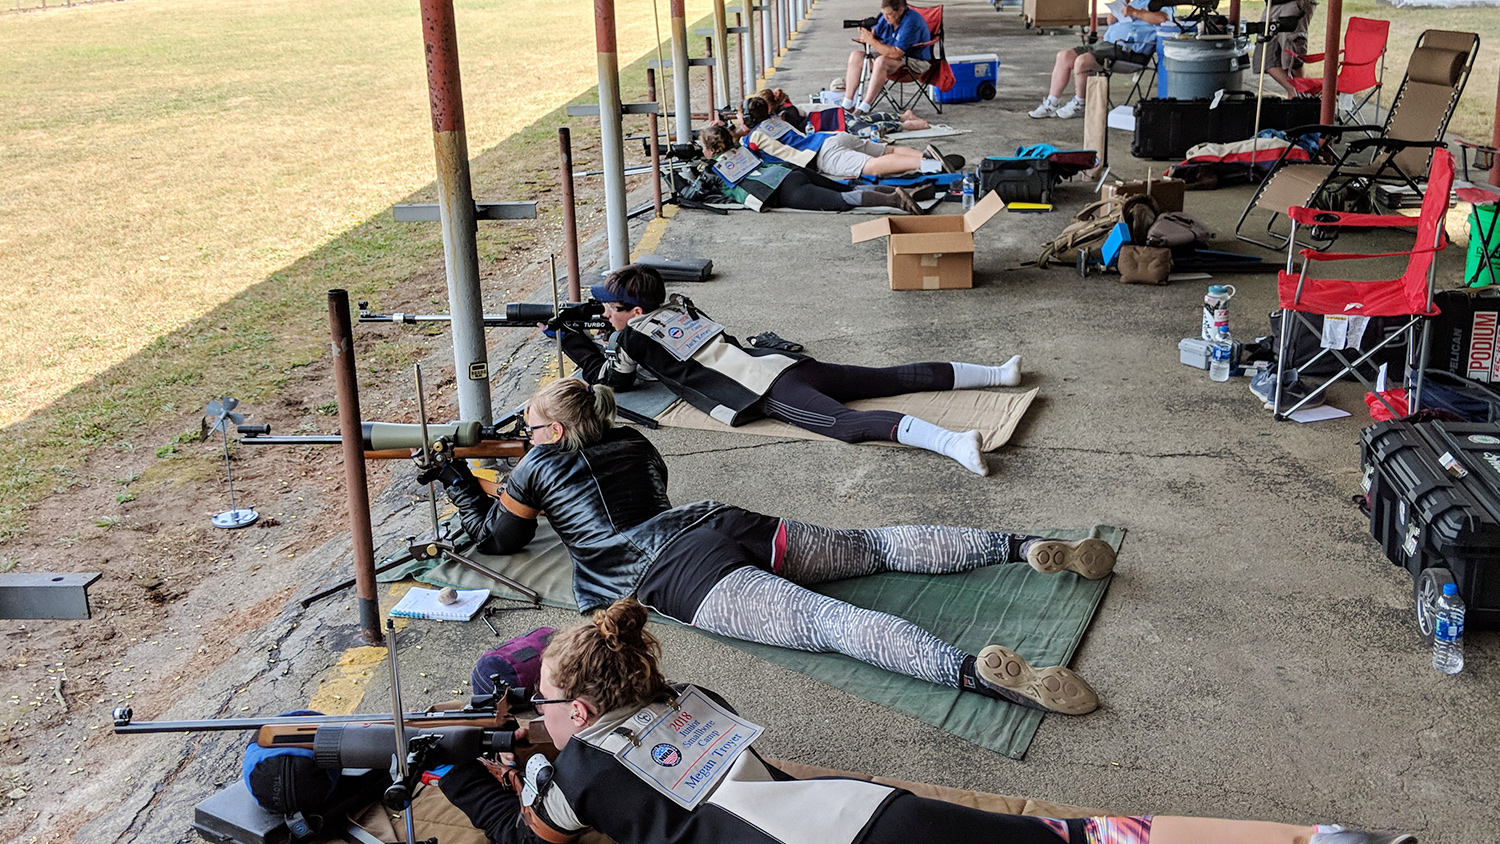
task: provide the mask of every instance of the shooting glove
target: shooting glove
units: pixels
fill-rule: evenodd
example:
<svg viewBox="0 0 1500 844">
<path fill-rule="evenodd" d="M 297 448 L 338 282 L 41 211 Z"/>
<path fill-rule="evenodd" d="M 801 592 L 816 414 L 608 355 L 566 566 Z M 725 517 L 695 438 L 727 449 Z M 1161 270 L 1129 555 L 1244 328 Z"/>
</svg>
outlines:
<svg viewBox="0 0 1500 844">
<path fill-rule="evenodd" d="M 451 489 L 457 486 L 465 486 L 474 481 L 465 461 L 460 459 L 438 461 L 431 465 L 422 468 L 417 477 L 418 483 L 424 485 L 428 484 L 436 480 L 441 482 L 446 489 Z"/>
</svg>

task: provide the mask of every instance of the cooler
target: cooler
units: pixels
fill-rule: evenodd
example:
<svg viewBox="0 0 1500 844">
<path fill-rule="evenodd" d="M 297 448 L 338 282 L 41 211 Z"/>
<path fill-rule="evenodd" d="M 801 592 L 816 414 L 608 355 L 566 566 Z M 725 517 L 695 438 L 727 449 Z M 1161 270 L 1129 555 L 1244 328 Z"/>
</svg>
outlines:
<svg viewBox="0 0 1500 844">
<path fill-rule="evenodd" d="M 1430 638 L 1433 606 L 1444 582 L 1454 582 L 1467 607 L 1466 623 L 1476 628 L 1500 627 L 1500 424 L 1430 422 L 1417 424 L 1394 421 L 1375 424 L 1362 432 L 1363 484 L 1368 494 L 1371 531 L 1392 563 L 1405 567 L 1413 575 L 1419 630 Z"/>
<path fill-rule="evenodd" d="M 993 99 L 996 94 L 996 81 L 1000 59 L 996 53 L 951 56 L 947 58 L 956 83 L 946 93 L 930 85 L 929 92 L 937 103 L 959 103 Z"/>
</svg>

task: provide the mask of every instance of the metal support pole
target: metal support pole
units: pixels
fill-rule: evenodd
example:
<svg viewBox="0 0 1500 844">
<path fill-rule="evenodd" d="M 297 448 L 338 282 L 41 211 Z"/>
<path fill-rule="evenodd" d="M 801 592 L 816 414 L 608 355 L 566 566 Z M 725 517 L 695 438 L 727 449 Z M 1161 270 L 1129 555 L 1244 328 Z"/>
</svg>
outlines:
<svg viewBox="0 0 1500 844">
<path fill-rule="evenodd" d="M 777 55 L 775 47 L 774 13 L 775 3 L 764 0 L 766 7 L 760 14 L 761 28 L 758 36 L 760 40 L 763 72 L 768 81 L 776 61 Z"/>
<path fill-rule="evenodd" d="M 715 102 L 718 98 L 716 94 L 717 88 L 715 82 L 715 67 L 711 64 L 706 67 L 707 76 L 706 80 L 709 102 L 707 112 L 710 120 L 713 111 L 719 107 L 719 103 Z M 713 54 L 713 38 L 705 38 L 705 57 L 711 58 Z"/>
<path fill-rule="evenodd" d="M 1500 86 L 1497 86 L 1496 106 L 1492 134 L 1491 146 L 1500 150 Z M 1488 179 L 1489 185 L 1500 187 L 1500 156 L 1492 153 Z"/>
<path fill-rule="evenodd" d="M 746 83 L 745 96 L 748 97 L 758 89 L 757 83 L 759 76 L 759 62 L 755 29 L 757 19 L 753 9 L 756 0 L 741 0 L 743 8 L 742 16 L 743 30 L 739 37 L 742 48 Z"/>
<path fill-rule="evenodd" d="M 558 131 L 560 162 L 559 176 L 563 209 L 564 247 L 568 276 L 569 301 L 581 302 L 581 278 L 575 196 L 574 191 L 573 162 L 569 128 L 561 127 Z M 679 106 L 684 101 L 678 100 Z"/>
<path fill-rule="evenodd" d="M 670 0 L 672 54 L 675 115 L 675 143 L 689 143 L 692 137 L 690 79 L 690 61 L 688 56 L 685 0 Z"/>
<path fill-rule="evenodd" d="M 486 341 L 478 269 L 476 212 L 471 187 L 452 0 L 420 0 L 437 172 L 438 192 L 450 310 L 460 416 L 465 420 L 492 423 Z"/>
<path fill-rule="evenodd" d="M 1330 126 L 1336 122 L 1337 91 L 1336 86 L 1341 34 L 1343 25 L 1342 0 L 1325 0 L 1325 26 L 1324 67 L 1320 123 Z"/>
<path fill-rule="evenodd" d="M 741 103 L 750 96 L 751 92 L 747 85 L 753 84 L 753 79 L 747 79 L 746 52 L 746 43 L 744 33 L 744 26 L 741 20 L 741 15 L 736 12 L 735 28 L 740 30 L 735 39 L 736 47 L 736 64 L 739 83 L 739 98 L 735 101 Z"/>
<path fill-rule="evenodd" d="M 795 0 L 773 0 L 781 6 L 780 36 L 779 41 L 784 54 L 790 42 L 790 34 L 795 27 Z"/>
<path fill-rule="evenodd" d="M 327 294 L 334 363 L 336 397 L 338 408 L 353 554 L 353 565 L 361 633 L 366 642 L 376 645 L 383 641 L 376 588 L 374 551 L 366 471 L 363 450 L 362 418 L 359 401 L 348 294 L 345 289 L 331 289 Z"/>
<path fill-rule="evenodd" d="M 650 134 L 651 168 L 653 176 L 653 199 L 655 215 L 660 219 L 663 215 L 663 206 L 661 168 L 659 122 L 657 111 L 652 111 L 648 116 L 648 127 Z M 648 68 L 646 72 L 647 88 L 647 99 L 653 103 L 657 101 L 656 70 Z M 575 298 L 569 301 L 581 301 Z"/>
<path fill-rule="evenodd" d="M 730 68 L 727 45 L 727 18 L 725 0 L 713 0 L 713 34 L 711 40 L 712 53 L 714 60 L 714 79 L 717 83 L 713 108 L 730 105 L 732 103 L 730 87 Z"/>
<path fill-rule="evenodd" d="M 622 128 L 622 113 L 617 50 L 614 0 L 594 0 L 600 125 L 605 191 L 605 210 L 611 271 L 629 264 L 630 250 L 626 201 Z"/>
</svg>

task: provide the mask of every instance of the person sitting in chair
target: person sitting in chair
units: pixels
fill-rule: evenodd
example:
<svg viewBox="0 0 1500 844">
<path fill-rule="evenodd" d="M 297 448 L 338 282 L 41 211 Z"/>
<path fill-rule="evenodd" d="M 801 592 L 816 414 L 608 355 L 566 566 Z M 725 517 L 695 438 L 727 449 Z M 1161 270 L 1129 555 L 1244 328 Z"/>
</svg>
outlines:
<svg viewBox="0 0 1500 844">
<path fill-rule="evenodd" d="M 859 27 L 856 38 L 865 48 L 850 53 L 841 106 L 858 114 L 870 111 L 892 73 L 904 66 L 914 75 L 919 75 L 929 68 L 932 57 L 930 47 L 924 45 L 933 38 L 925 19 L 919 14 L 909 9 L 906 0 L 882 0 L 879 15 L 872 28 Z M 862 99 L 856 99 L 866 59 L 871 63 L 870 76 Z"/>
<path fill-rule="evenodd" d="M 1156 27 L 1170 19 L 1172 14 L 1167 11 L 1149 11 L 1149 0 L 1129 0 L 1122 9 L 1123 19 L 1110 15 L 1110 25 L 1101 40 L 1094 44 L 1062 49 L 1057 53 L 1048 96 L 1028 115 L 1032 118 L 1055 117 L 1065 119 L 1083 116 L 1085 102 L 1085 87 L 1088 78 L 1117 61 L 1122 61 L 1143 66 L 1151 62 L 1156 40 Z M 1062 104 L 1060 100 L 1071 78 L 1076 92 L 1071 101 Z"/>
</svg>

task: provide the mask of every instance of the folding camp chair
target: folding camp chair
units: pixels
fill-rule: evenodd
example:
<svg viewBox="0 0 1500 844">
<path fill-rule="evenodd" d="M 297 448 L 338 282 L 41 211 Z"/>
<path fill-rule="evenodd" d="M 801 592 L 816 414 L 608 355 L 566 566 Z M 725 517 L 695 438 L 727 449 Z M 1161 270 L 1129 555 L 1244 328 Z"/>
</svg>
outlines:
<svg viewBox="0 0 1500 844">
<path fill-rule="evenodd" d="M 1320 135 L 1321 163 L 1299 163 L 1288 161 L 1289 145 L 1256 190 L 1234 229 L 1238 239 L 1274 250 L 1289 246 L 1288 236 L 1275 228 L 1288 207 L 1329 208 L 1339 194 L 1372 195 L 1378 185 L 1401 185 L 1421 195 L 1420 175 L 1427 170 L 1433 150 L 1443 145 L 1445 131 L 1470 74 L 1480 40 L 1476 34 L 1430 30 L 1420 36 L 1384 126 L 1302 126 L 1288 131 L 1289 136 Z M 1242 231 L 1253 209 L 1271 212 L 1265 228 L 1270 241 L 1255 239 Z M 1337 235 L 1337 227 L 1305 226 L 1310 243 L 1326 249 Z M 1379 131 L 1378 135 L 1349 142 L 1341 154 L 1335 154 L 1332 140 L 1354 131 Z"/>
<path fill-rule="evenodd" d="M 1429 318 L 1440 313 L 1433 302 L 1437 252 L 1448 245 L 1444 222 L 1454 175 L 1454 157 L 1445 149 L 1437 149 L 1432 156 L 1427 191 L 1418 217 L 1334 212 L 1298 206 L 1287 209 L 1293 228 L 1285 270 L 1279 272 L 1278 293 L 1281 310 L 1277 372 L 1272 403 L 1276 419 L 1283 419 L 1310 403 L 1333 383 L 1351 373 L 1396 416 L 1403 416 L 1358 368 L 1401 337 L 1407 341 L 1406 371 L 1402 381 L 1411 380 L 1410 408 L 1419 407 L 1423 375 L 1428 363 Z M 1320 332 L 1306 314 L 1405 318 L 1405 323 L 1372 348 L 1353 358 L 1342 349 L 1322 349 L 1301 366 L 1305 367 L 1331 354 L 1344 368 L 1295 404 L 1282 408 L 1282 387 L 1285 381 L 1290 333 L 1293 329 Z M 1371 255 L 1326 253 L 1307 248 L 1301 249 L 1302 267 L 1294 274 L 1295 230 L 1298 226 L 1410 227 L 1415 224 L 1417 231 L 1412 250 Z M 1309 278 L 1309 271 L 1315 263 L 1402 256 L 1408 256 L 1407 268 L 1400 278 L 1376 281 Z"/>
<path fill-rule="evenodd" d="M 1155 52 L 1139 55 L 1144 61 L 1138 62 L 1121 59 L 1110 62 L 1103 72 L 1111 76 L 1120 73 L 1132 74 L 1132 86 L 1122 105 L 1130 106 L 1137 98 L 1147 98 L 1155 85 L 1157 72 Z"/>
<path fill-rule="evenodd" d="M 931 59 L 926 70 L 918 73 L 909 66 L 907 57 L 903 57 L 902 66 L 891 73 L 884 88 L 870 103 L 876 107 L 882 100 L 888 102 L 895 113 L 900 114 L 924 100 L 940 115 L 943 108 L 930 93 L 929 85 L 945 92 L 952 88 L 956 80 L 946 58 L 943 25 L 943 5 L 924 7 L 908 5 L 909 10 L 920 15 L 927 23 L 932 39 L 912 47 L 928 47 L 931 51 Z"/>
<path fill-rule="evenodd" d="M 1389 30 L 1389 21 L 1350 16 L 1342 43 L 1337 71 L 1336 90 L 1341 97 L 1345 95 L 1355 99 L 1351 108 L 1338 110 L 1342 122 L 1353 124 L 1364 122 L 1360 119 L 1363 108 L 1373 98 L 1375 102 L 1375 113 L 1379 115 L 1385 56 Z M 1308 94 L 1322 92 L 1323 78 L 1319 77 L 1292 77 L 1292 84 L 1299 93 Z M 1325 60 L 1325 53 L 1316 53 L 1305 56 L 1306 63 L 1317 63 Z"/>
</svg>

